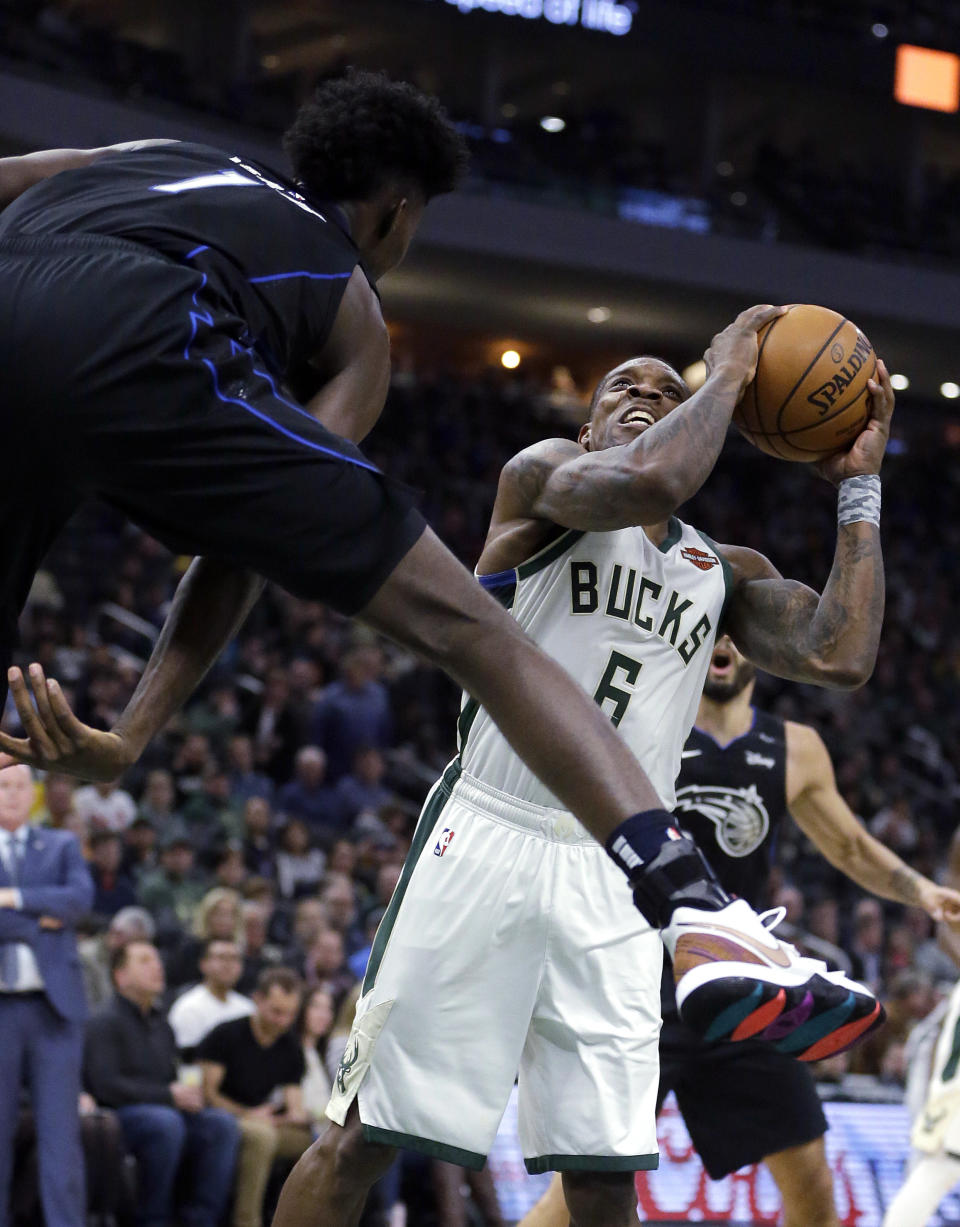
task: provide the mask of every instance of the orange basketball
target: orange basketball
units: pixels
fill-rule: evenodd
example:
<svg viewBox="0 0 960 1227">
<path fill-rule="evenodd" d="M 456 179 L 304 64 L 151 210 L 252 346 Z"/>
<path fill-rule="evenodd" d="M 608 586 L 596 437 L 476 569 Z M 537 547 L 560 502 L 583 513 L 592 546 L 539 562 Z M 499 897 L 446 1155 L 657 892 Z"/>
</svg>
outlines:
<svg viewBox="0 0 960 1227">
<path fill-rule="evenodd" d="M 872 344 L 853 322 L 827 308 L 811 305 L 793 305 L 759 331 L 759 359 L 756 373 L 733 414 L 734 423 L 750 442 L 769 455 L 793 461 L 812 462 L 850 445 L 869 419 L 867 379 L 875 376 L 877 363 Z"/>
</svg>

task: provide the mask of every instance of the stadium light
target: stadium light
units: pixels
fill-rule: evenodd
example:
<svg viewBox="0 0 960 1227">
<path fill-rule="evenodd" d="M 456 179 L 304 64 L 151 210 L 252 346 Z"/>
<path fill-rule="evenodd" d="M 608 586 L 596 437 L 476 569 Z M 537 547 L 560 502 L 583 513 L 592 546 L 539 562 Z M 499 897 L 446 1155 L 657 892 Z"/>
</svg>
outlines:
<svg viewBox="0 0 960 1227">
<path fill-rule="evenodd" d="M 891 375 L 890 380 L 892 388 L 897 391 L 904 391 L 908 389 L 910 385 L 910 381 L 907 376 L 901 373 L 896 373 Z"/>
<path fill-rule="evenodd" d="M 521 356 L 515 349 L 507 349 L 501 353 L 500 360 L 503 367 L 509 370 L 517 369 L 521 362 Z"/>
<path fill-rule="evenodd" d="M 957 112 L 960 108 L 960 56 L 953 53 L 905 44 L 897 46 L 894 88 L 894 98 L 902 104 L 945 112 Z"/>
<path fill-rule="evenodd" d="M 611 317 L 612 313 L 610 308 L 603 306 L 597 306 L 588 310 L 587 314 L 587 318 L 590 323 L 599 325 L 608 321 Z"/>
<path fill-rule="evenodd" d="M 540 123 L 541 128 L 550 133 L 558 133 L 564 130 L 566 126 L 565 122 L 561 117 L 548 115 L 541 118 Z"/>
<path fill-rule="evenodd" d="M 706 363 L 701 359 L 695 361 L 683 369 L 681 373 L 685 382 L 692 391 L 698 390 L 704 383 L 706 379 Z"/>
<path fill-rule="evenodd" d="M 940 389 L 941 395 L 947 399 L 957 399 L 960 395 L 960 385 L 952 381 L 948 381 L 941 384 Z"/>
</svg>

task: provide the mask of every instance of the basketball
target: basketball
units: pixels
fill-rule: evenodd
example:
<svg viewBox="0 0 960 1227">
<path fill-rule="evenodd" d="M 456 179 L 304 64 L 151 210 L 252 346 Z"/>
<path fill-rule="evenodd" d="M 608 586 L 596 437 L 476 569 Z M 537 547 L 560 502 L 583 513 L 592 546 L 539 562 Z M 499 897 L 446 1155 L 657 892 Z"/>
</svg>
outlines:
<svg viewBox="0 0 960 1227">
<path fill-rule="evenodd" d="M 733 414 L 734 423 L 750 442 L 769 455 L 788 460 L 813 462 L 850 445 L 866 424 L 869 412 L 867 380 L 875 376 L 877 364 L 872 344 L 853 322 L 827 307 L 794 304 L 759 331 L 759 358 L 756 373 Z"/>
</svg>

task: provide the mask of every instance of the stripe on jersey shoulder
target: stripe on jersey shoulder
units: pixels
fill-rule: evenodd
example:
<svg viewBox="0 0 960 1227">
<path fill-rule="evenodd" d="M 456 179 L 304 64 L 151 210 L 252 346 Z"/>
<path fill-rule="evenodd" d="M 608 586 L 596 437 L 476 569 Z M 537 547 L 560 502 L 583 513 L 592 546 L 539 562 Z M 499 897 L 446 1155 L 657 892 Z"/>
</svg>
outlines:
<svg viewBox="0 0 960 1227">
<path fill-rule="evenodd" d="M 516 592 L 517 574 L 515 568 L 499 572 L 483 575 L 477 575 L 477 579 L 483 588 L 508 610 L 512 609 Z"/>
<path fill-rule="evenodd" d="M 540 571 L 558 559 L 586 534 L 583 530 L 570 529 L 565 531 L 541 550 L 516 568 L 517 580 L 523 580 Z"/>
<path fill-rule="evenodd" d="M 508 610 L 512 608 L 518 582 L 538 572 L 559 558 L 585 535 L 584 531 L 570 529 L 563 532 L 530 558 L 515 568 L 487 574 L 477 574 L 476 578 L 483 588 L 493 596 Z"/>
<path fill-rule="evenodd" d="M 694 529 L 697 533 L 716 555 L 720 562 L 723 576 L 725 591 L 724 599 L 717 625 L 717 635 L 719 636 L 722 632 L 723 625 L 734 590 L 733 570 L 730 563 L 713 540 L 699 529 Z"/>
<path fill-rule="evenodd" d="M 665 554 L 679 542 L 682 536 L 683 528 L 682 522 L 675 516 L 671 516 L 668 521 L 667 528 L 667 534 L 661 543 L 656 547 L 660 552 Z"/>
</svg>

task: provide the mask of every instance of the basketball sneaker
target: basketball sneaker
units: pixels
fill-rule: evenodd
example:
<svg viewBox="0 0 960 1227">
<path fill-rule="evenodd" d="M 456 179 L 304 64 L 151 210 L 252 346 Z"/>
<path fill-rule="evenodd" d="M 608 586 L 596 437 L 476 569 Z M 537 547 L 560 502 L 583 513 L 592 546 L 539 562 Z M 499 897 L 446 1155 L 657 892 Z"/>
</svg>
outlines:
<svg viewBox="0 0 960 1227">
<path fill-rule="evenodd" d="M 628 873 L 637 907 L 653 926 L 658 927 L 673 964 L 678 1009 L 683 1022 L 708 1041 L 758 1039 L 769 1043 L 777 1050 L 806 1062 L 823 1059 L 852 1046 L 885 1020 L 883 1008 L 869 989 L 818 961 L 800 955 L 794 947 L 778 940 L 771 931 L 783 918 L 783 908 L 759 915 L 743 900 L 734 898 L 725 891 L 694 841 L 674 828 L 652 861 L 635 864 Z"/>
<path fill-rule="evenodd" d="M 707 1041 L 758 1039 L 769 1043 L 778 1051 L 804 1061 L 818 1061 L 850 1048 L 883 1022 L 885 1015 L 882 1005 L 868 988 L 818 960 L 802 956 L 793 946 L 777 939 L 771 931 L 786 915 L 782 907 L 759 915 L 743 900 L 735 899 L 716 912 L 688 906 L 677 907 L 662 935 L 673 962 L 677 1004 L 681 1019 Z"/>
</svg>

